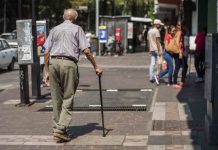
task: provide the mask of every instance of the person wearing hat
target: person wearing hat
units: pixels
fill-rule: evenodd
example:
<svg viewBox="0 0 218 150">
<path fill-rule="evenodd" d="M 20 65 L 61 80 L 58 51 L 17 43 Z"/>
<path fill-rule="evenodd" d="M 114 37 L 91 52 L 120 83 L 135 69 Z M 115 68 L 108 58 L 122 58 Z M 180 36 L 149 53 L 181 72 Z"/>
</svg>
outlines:
<svg viewBox="0 0 218 150">
<path fill-rule="evenodd" d="M 160 42 L 160 34 L 159 30 L 162 24 L 161 20 L 157 19 L 155 19 L 153 23 L 153 28 L 149 29 L 147 37 L 148 43 L 148 50 L 150 54 L 151 58 L 151 60 L 149 70 L 149 78 L 150 82 L 154 83 L 155 82 L 154 75 L 154 70 L 157 60 L 158 57 L 161 56 L 162 52 L 162 48 Z"/>
</svg>

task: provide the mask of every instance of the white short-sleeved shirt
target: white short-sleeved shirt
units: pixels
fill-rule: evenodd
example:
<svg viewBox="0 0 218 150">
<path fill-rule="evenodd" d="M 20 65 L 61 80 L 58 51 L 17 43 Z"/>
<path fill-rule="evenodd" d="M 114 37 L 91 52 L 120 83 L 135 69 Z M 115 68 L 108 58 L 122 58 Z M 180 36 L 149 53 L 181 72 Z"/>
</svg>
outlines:
<svg viewBox="0 0 218 150">
<path fill-rule="evenodd" d="M 157 45 L 156 38 L 158 38 L 159 37 L 160 39 L 160 34 L 159 30 L 156 28 L 152 28 L 148 31 L 147 40 L 149 41 L 150 51 L 157 51 L 158 50 Z M 160 45 L 160 50 L 162 50 L 161 46 Z"/>
</svg>

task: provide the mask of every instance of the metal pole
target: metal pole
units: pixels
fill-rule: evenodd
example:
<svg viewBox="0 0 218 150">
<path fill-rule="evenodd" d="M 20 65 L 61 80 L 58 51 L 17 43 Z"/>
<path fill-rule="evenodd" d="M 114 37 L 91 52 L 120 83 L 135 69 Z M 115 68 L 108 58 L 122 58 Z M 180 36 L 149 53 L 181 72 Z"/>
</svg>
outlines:
<svg viewBox="0 0 218 150">
<path fill-rule="evenodd" d="M 31 68 L 32 78 L 32 96 L 38 98 L 42 97 L 41 96 L 40 81 L 41 83 L 40 78 L 40 66 L 39 59 L 37 51 L 37 40 L 36 27 L 36 23 L 35 6 L 35 0 L 32 0 L 32 26 L 33 42 L 33 63 Z"/>
<path fill-rule="evenodd" d="M 29 97 L 29 90 L 28 75 L 28 65 L 21 65 L 19 66 L 20 70 L 19 68 L 20 82 L 20 93 L 21 103 L 16 106 L 26 106 L 24 105 L 30 104 Z"/>
<path fill-rule="evenodd" d="M 102 123 L 103 133 L 103 137 L 107 136 L 106 135 L 105 133 L 104 120 L 104 115 L 103 110 L 104 112 L 103 107 L 102 93 L 101 80 L 101 75 L 98 75 L 99 79 L 99 88 L 100 96 L 101 110 Z"/>
<path fill-rule="evenodd" d="M 99 56 L 101 56 L 101 50 L 100 45 L 99 38 L 98 34 L 99 36 L 99 0 L 96 0 L 96 36 L 98 39 L 98 44 Z"/>
<path fill-rule="evenodd" d="M 22 0 L 18 0 L 18 15 L 20 20 L 22 17 L 22 8 L 21 10 L 22 4 L 21 6 L 22 1 L 21 3 Z"/>
<path fill-rule="evenodd" d="M 7 0 L 4 0 L 4 29 L 3 30 L 5 34 L 6 30 L 6 24 L 7 26 L 6 21 L 6 14 L 7 10 L 5 9 L 7 9 L 6 4 L 7 6 L 6 2 L 7 4 Z"/>
<path fill-rule="evenodd" d="M 98 33 L 99 19 L 99 0 L 96 0 L 96 37 L 98 37 Z"/>
</svg>

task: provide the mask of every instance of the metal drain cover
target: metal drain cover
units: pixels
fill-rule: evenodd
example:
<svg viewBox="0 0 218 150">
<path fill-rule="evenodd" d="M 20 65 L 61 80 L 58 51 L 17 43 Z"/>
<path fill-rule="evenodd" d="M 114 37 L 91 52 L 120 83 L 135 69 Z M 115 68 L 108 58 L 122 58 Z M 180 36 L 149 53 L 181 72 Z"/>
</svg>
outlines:
<svg viewBox="0 0 218 150">
<path fill-rule="evenodd" d="M 147 107 L 146 105 L 142 106 L 125 106 L 109 107 L 104 107 L 104 111 L 146 111 Z M 72 108 L 72 111 L 101 111 L 101 107 L 97 106 L 98 107 L 89 106 L 91 107 L 76 107 Z M 52 111 L 52 107 L 45 107 L 39 110 L 40 111 Z"/>
</svg>

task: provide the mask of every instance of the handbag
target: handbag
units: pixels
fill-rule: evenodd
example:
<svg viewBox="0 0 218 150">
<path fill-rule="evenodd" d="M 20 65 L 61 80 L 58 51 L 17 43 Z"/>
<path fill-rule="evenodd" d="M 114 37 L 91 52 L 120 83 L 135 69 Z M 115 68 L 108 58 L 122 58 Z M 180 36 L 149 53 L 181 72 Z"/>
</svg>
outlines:
<svg viewBox="0 0 218 150">
<path fill-rule="evenodd" d="M 165 48 L 167 52 L 177 54 L 179 53 L 179 46 L 178 46 L 175 38 L 174 38 L 170 40 L 168 44 L 165 43 Z"/>
</svg>

